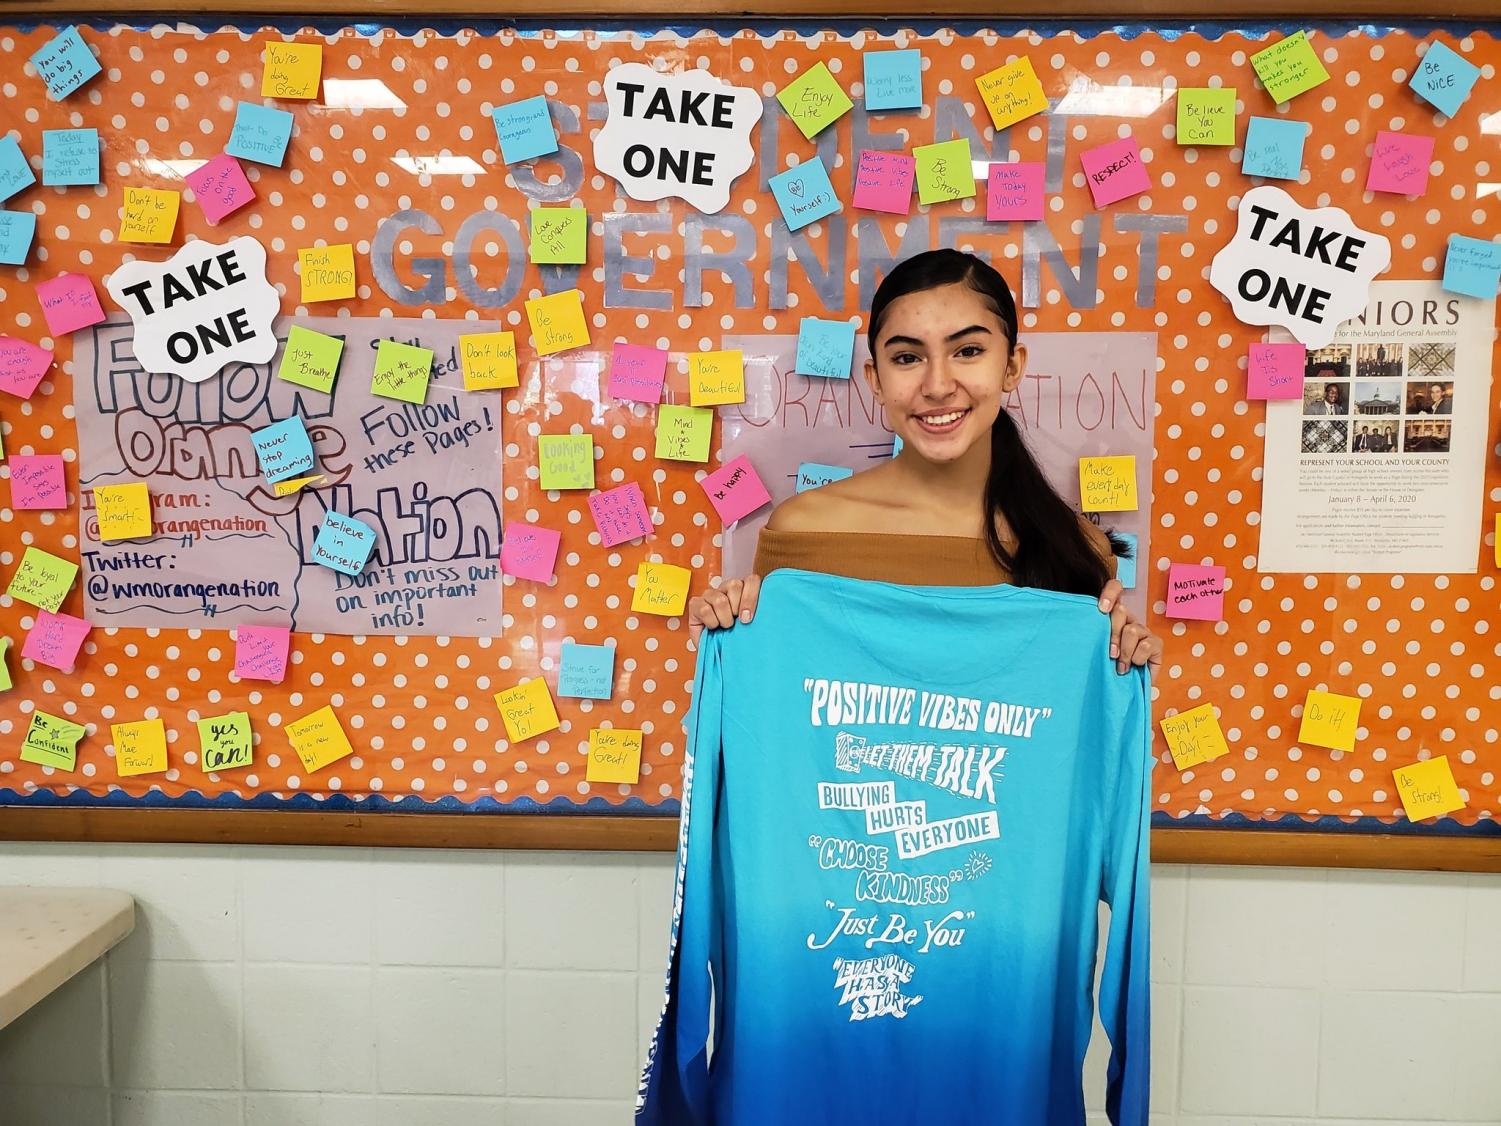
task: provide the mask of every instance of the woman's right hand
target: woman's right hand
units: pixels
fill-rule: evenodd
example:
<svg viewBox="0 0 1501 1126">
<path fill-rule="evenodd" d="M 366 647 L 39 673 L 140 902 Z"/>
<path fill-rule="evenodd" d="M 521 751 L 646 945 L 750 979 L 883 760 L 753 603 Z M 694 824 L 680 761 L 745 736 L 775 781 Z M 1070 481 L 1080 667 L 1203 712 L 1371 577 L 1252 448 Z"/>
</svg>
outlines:
<svg viewBox="0 0 1501 1126">
<path fill-rule="evenodd" d="M 748 623 L 753 618 L 761 581 L 760 575 L 751 574 L 745 578 L 727 580 L 704 594 L 690 599 L 687 607 L 691 642 L 696 645 L 702 629 L 729 628 L 737 620 Z"/>
</svg>

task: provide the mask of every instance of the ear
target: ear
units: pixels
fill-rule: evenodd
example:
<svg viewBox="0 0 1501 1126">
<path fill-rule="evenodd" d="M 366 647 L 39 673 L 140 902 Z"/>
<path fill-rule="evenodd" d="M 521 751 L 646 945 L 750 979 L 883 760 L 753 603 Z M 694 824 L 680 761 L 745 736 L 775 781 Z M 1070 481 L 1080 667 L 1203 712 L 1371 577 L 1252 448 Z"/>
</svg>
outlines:
<svg viewBox="0 0 1501 1126">
<path fill-rule="evenodd" d="M 884 404 L 880 382 L 873 359 L 867 359 L 864 364 L 864 377 L 871 390 L 876 402 Z"/>
<path fill-rule="evenodd" d="M 1002 391 L 1007 394 L 1014 390 L 1020 383 L 1026 369 L 1027 350 L 1025 344 L 1017 344 L 1012 349 L 1002 383 Z"/>
</svg>

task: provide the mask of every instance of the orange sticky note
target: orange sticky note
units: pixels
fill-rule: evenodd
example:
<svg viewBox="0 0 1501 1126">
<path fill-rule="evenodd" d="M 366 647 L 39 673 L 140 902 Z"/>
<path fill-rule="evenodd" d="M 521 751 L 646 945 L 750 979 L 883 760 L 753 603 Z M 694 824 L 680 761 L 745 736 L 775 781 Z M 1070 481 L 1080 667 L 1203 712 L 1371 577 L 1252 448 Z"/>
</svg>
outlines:
<svg viewBox="0 0 1501 1126">
<path fill-rule="evenodd" d="M 180 191 L 130 187 L 126 187 L 118 238 L 124 242 L 151 244 L 163 244 L 172 242 L 181 201 Z"/>
<path fill-rule="evenodd" d="M 337 244 L 330 246 L 299 249 L 298 254 L 301 285 L 301 302 L 305 304 L 323 301 L 353 299 L 356 295 L 356 279 L 353 244 Z"/>
<path fill-rule="evenodd" d="M 545 681 L 540 677 L 536 677 L 494 695 L 495 701 L 501 713 L 508 739 L 512 742 L 522 741 L 558 728 L 560 724 L 552 698 Z"/>
<path fill-rule="evenodd" d="M 1135 458 L 1134 454 L 1080 458 L 1079 465 L 1081 503 L 1083 511 L 1135 511 L 1138 505 Z"/>
<path fill-rule="evenodd" d="M 545 356 L 590 344 L 590 337 L 582 306 L 582 294 L 575 288 L 540 298 L 525 301 L 525 308 L 538 354 Z"/>
<path fill-rule="evenodd" d="M 689 569 L 665 563 L 644 562 L 639 565 L 631 608 L 633 612 L 672 616 L 681 615 L 684 611 L 692 573 Z"/>
<path fill-rule="evenodd" d="M 112 741 L 114 745 L 117 776 L 124 777 L 165 772 L 168 767 L 165 729 L 162 719 L 153 719 L 111 725 Z"/>
<path fill-rule="evenodd" d="M 746 399 L 743 354 L 739 349 L 710 352 L 698 352 L 689 354 L 690 405 L 694 407 L 744 403 Z"/>
<path fill-rule="evenodd" d="M 96 487 L 94 491 L 95 514 L 101 543 L 151 536 L 152 532 L 151 509 L 148 484 L 142 482 Z"/>
<path fill-rule="evenodd" d="M 353 749 L 332 706 L 327 706 L 285 725 L 283 729 L 307 772 L 314 772 L 353 753 Z"/>
<path fill-rule="evenodd" d="M 1346 751 L 1353 751 L 1358 727 L 1361 698 L 1311 689 L 1307 694 L 1297 742 Z"/>
<path fill-rule="evenodd" d="M 1394 769 L 1393 777 L 1406 814 L 1410 821 L 1418 821 L 1431 817 L 1443 815 L 1463 807 L 1467 804 L 1458 790 L 1446 755 L 1437 757 Z"/>
<path fill-rule="evenodd" d="M 1181 771 L 1198 764 L 1216 759 L 1229 751 L 1212 705 L 1205 703 L 1194 708 L 1161 719 L 1160 725 L 1176 766 Z"/>
<path fill-rule="evenodd" d="M 643 735 L 642 730 L 609 728 L 605 729 L 590 729 L 586 781 L 636 784 L 639 780 Z"/>
<path fill-rule="evenodd" d="M 263 97 L 305 100 L 317 99 L 321 74 L 322 45 L 302 42 L 265 42 L 264 47 L 264 63 L 261 93 Z"/>
</svg>

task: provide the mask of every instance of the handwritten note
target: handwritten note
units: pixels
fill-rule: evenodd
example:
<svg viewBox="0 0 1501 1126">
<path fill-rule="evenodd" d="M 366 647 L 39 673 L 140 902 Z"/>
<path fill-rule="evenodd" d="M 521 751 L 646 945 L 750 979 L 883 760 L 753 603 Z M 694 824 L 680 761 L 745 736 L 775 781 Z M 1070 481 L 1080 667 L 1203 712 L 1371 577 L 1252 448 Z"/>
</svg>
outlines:
<svg viewBox="0 0 1501 1126">
<path fill-rule="evenodd" d="M 85 620 L 71 615 L 51 612 L 39 609 L 34 624 L 23 645 L 22 657 L 68 673 L 72 672 L 80 650 L 92 626 Z"/>
<path fill-rule="evenodd" d="M 1431 41 L 1409 80 L 1409 86 L 1421 97 L 1440 110 L 1446 117 L 1453 118 L 1468 97 L 1481 72 L 1479 67 L 1441 41 Z"/>
<path fill-rule="evenodd" d="M 730 525 L 766 504 L 770 503 L 770 496 L 747 456 L 743 453 L 701 479 L 700 483 L 714 508 L 726 525 Z"/>
<path fill-rule="evenodd" d="M 669 353 L 665 349 L 617 342 L 614 346 L 607 391 L 611 398 L 654 404 L 660 403 Z"/>
<path fill-rule="evenodd" d="M 328 335 L 294 324 L 289 331 L 277 374 L 279 379 L 324 393 L 330 392 L 337 374 L 344 345 L 343 338 Z"/>
<path fill-rule="evenodd" d="M 102 72 L 102 67 L 82 37 L 76 26 L 70 26 L 31 56 L 30 62 L 45 83 L 52 98 L 61 101 Z"/>
<path fill-rule="evenodd" d="M 961 137 L 950 141 L 915 147 L 914 153 L 919 202 L 925 205 L 973 197 L 977 192 L 969 140 Z"/>
<path fill-rule="evenodd" d="M 261 93 L 263 97 L 302 100 L 317 99 L 321 74 L 322 44 L 299 42 L 269 42 L 264 43 L 264 60 Z"/>
<path fill-rule="evenodd" d="M 171 242 L 175 229 L 182 195 L 179 191 L 126 187 L 118 237 L 123 242 L 150 244 L 163 244 Z"/>
<path fill-rule="evenodd" d="M 35 175 L 17 140 L 11 136 L 0 137 L 0 203 L 36 182 Z"/>
<path fill-rule="evenodd" d="M 545 97 L 539 95 L 494 108 L 492 115 L 504 162 L 510 164 L 532 159 L 558 151 L 558 142 Z"/>
<path fill-rule="evenodd" d="M 1312 46 L 1305 31 L 1300 31 L 1274 43 L 1251 56 L 1252 66 L 1270 96 L 1279 105 L 1327 81 L 1329 77 Z"/>
<path fill-rule="evenodd" d="M 612 645 L 588 645 L 565 640 L 562 644 L 558 694 L 564 697 L 598 699 L 608 699 L 612 696 L 614 666 L 616 647 Z"/>
<path fill-rule="evenodd" d="M 36 291 L 50 335 L 56 337 L 103 322 L 105 316 L 92 281 L 85 275 L 66 273 L 36 284 Z"/>
<path fill-rule="evenodd" d="M 509 520 L 505 526 L 499 564 L 503 573 L 517 577 L 540 582 L 549 582 L 553 577 L 562 534 L 557 530 Z"/>
<path fill-rule="evenodd" d="M 1422 196 L 1426 192 L 1435 141 L 1433 137 L 1387 131 L 1378 131 L 1373 147 L 1371 161 L 1365 186 L 1367 190 L 1406 195 L 1412 197 Z"/>
<path fill-rule="evenodd" d="M 10 211 L 0 210 L 0 265 L 24 265 L 29 255 L 37 224 L 37 215 L 28 211 Z"/>
<path fill-rule="evenodd" d="M 987 221 L 1036 221 L 1045 217 L 1045 164 L 1041 162 L 1019 162 L 1015 163 L 990 163 L 987 184 Z"/>
<path fill-rule="evenodd" d="M 746 399 L 743 358 L 743 354 L 739 349 L 709 352 L 689 353 L 689 382 L 690 404 L 696 407 L 744 403 Z"/>
<path fill-rule="evenodd" d="M 54 555 L 34 546 L 27 546 L 7 589 L 7 595 L 39 608 L 55 613 L 59 610 L 78 574 L 78 564 Z"/>
<path fill-rule="evenodd" d="M 20 758 L 24 761 L 45 767 L 67 771 L 76 770 L 76 746 L 86 733 L 85 726 L 49 714 L 39 709 L 32 714 L 20 752 Z"/>
<path fill-rule="evenodd" d="M 1080 491 L 1083 511 L 1135 511 L 1138 506 L 1135 455 L 1084 457 L 1079 460 Z"/>
<path fill-rule="evenodd" d="M 1234 88 L 1216 87 L 1207 88 L 1183 87 L 1178 90 L 1176 97 L 1176 140 L 1179 145 L 1210 145 L 1231 146 L 1235 145 L 1235 128 L 1237 93 Z"/>
<path fill-rule="evenodd" d="M 235 628 L 235 673 L 241 680 L 260 680 L 279 683 L 284 679 L 290 644 L 290 629 L 286 627 L 242 625 Z"/>
<path fill-rule="evenodd" d="M 13 684 L 8 662 L 8 654 L 11 644 L 10 637 L 0 637 L 0 692 L 11 691 Z"/>
<path fill-rule="evenodd" d="M 1099 208 L 1151 190 L 1151 183 L 1143 162 L 1138 144 L 1134 137 L 1126 137 L 1086 151 L 1080 157 L 1095 206 Z"/>
<path fill-rule="evenodd" d="M 282 167 L 295 120 L 290 112 L 253 103 L 238 102 L 230 137 L 225 147 L 226 155 L 274 167 Z"/>
<path fill-rule="evenodd" d="M 166 734 L 163 721 L 159 718 L 110 725 L 117 776 L 124 777 L 165 772 L 168 768 Z"/>
<path fill-rule="evenodd" d="M 353 244 L 337 244 L 329 246 L 299 249 L 298 253 L 302 303 L 306 304 L 324 301 L 353 299 L 357 294 Z"/>
<path fill-rule="evenodd" d="M 509 741 L 516 742 L 527 740 L 560 727 L 554 703 L 544 680 L 537 677 L 495 694 L 495 702 L 501 714 Z"/>
<path fill-rule="evenodd" d="M 356 518 L 328 510 L 316 535 L 312 555 L 313 562 L 348 575 L 357 575 L 363 570 L 375 545 L 376 535 L 374 529 Z"/>
<path fill-rule="evenodd" d="M 827 171 L 820 157 L 815 156 L 771 178 L 768 183 L 789 230 L 798 230 L 820 219 L 840 211 L 842 205 L 829 179 Z"/>
<path fill-rule="evenodd" d="M 1451 235 L 1448 239 L 1442 284 L 1443 290 L 1473 297 L 1488 298 L 1495 296 L 1501 276 L 1501 243 L 1459 235 Z"/>
<path fill-rule="evenodd" d="M 588 217 L 584 208 L 564 207 L 537 207 L 530 212 L 530 261 L 540 264 L 585 264 L 587 251 Z"/>
<path fill-rule="evenodd" d="M 1394 769 L 1393 778 L 1407 818 L 1414 822 L 1447 814 L 1467 805 L 1456 784 L 1447 756 L 1443 755 Z"/>
<path fill-rule="evenodd" d="M 857 167 L 853 199 L 854 206 L 859 209 L 902 215 L 910 214 L 915 176 L 915 158 L 906 154 L 872 150 L 862 150 Z"/>
<path fill-rule="evenodd" d="M 795 363 L 795 371 L 804 375 L 848 379 L 852 369 L 856 327 L 852 322 L 805 317 L 800 322 Z"/>
<path fill-rule="evenodd" d="M 152 520 L 151 503 L 148 483 L 134 482 L 94 487 L 95 517 L 101 542 L 113 542 L 152 536 Z"/>
<path fill-rule="evenodd" d="M 353 749 L 332 706 L 324 707 L 286 725 L 283 730 L 306 771 L 315 772 L 352 754 Z"/>
<path fill-rule="evenodd" d="M 594 444 L 590 434 L 540 435 L 538 439 L 538 456 L 541 487 L 545 490 L 589 489 L 594 487 L 595 477 Z"/>
<path fill-rule="evenodd" d="M 12 507 L 19 510 L 61 510 L 68 506 L 63 458 L 59 455 L 47 454 L 43 455 L 14 455 L 8 459 Z"/>
<path fill-rule="evenodd" d="M 310 471 L 314 465 L 314 453 L 311 441 L 301 416 L 293 416 L 252 432 L 251 436 L 263 475 L 269 484 Z"/>
<path fill-rule="evenodd" d="M 1354 750 L 1362 699 L 1310 688 L 1306 698 L 1297 739 L 1299 743 L 1306 743 L 1348 752 Z"/>
<path fill-rule="evenodd" d="M 539 298 L 526 300 L 524 306 L 538 355 L 546 356 L 590 344 L 590 337 L 582 306 L 582 293 L 575 288 Z"/>
<path fill-rule="evenodd" d="M 666 563 L 642 562 L 638 568 L 631 606 L 632 612 L 669 616 L 680 616 L 684 610 L 692 574 L 689 569 Z"/>
<path fill-rule="evenodd" d="M 1001 130 L 1048 109 L 1048 100 L 1030 58 L 1023 56 L 976 78 L 976 85 L 989 113 L 996 130 Z"/>
<path fill-rule="evenodd" d="M 0 334 L 0 390 L 24 399 L 29 399 L 54 362 L 54 353 L 28 341 Z"/>
<path fill-rule="evenodd" d="M 1301 399 L 1307 351 L 1306 346 L 1297 342 L 1281 343 L 1251 343 L 1249 350 L 1247 399 Z"/>
<path fill-rule="evenodd" d="M 1243 175 L 1279 179 L 1298 180 L 1302 174 L 1304 144 L 1310 130 L 1308 122 L 1253 116 L 1250 120 L 1243 149 L 1242 171 Z"/>
<path fill-rule="evenodd" d="M 918 108 L 922 107 L 922 55 L 919 49 L 862 51 L 864 105 L 867 111 Z"/>
<path fill-rule="evenodd" d="M 629 482 L 618 487 L 588 497 L 588 505 L 603 546 L 611 547 L 650 535 L 652 529 L 652 520 L 639 485 L 635 482 Z"/>
<path fill-rule="evenodd" d="M 325 477 L 321 474 L 313 474 L 279 481 L 272 483 L 272 494 L 277 497 L 288 496 L 300 491 L 304 488 L 323 481 Z"/>
<path fill-rule="evenodd" d="M 210 773 L 250 767 L 253 763 L 253 734 L 250 718 L 247 712 L 237 711 L 214 717 L 201 718 L 196 721 L 200 746 L 200 765 L 203 770 Z"/>
<path fill-rule="evenodd" d="M 461 370 L 465 389 L 471 391 L 513 388 L 518 386 L 519 380 L 514 332 L 500 331 L 489 333 L 471 334 L 460 336 L 459 343 Z"/>
<path fill-rule="evenodd" d="M 255 194 L 238 160 L 227 154 L 220 154 L 186 176 L 185 180 L 208 223 L 217 225 L 224 218 L 253 201 Z"/>
<path fill-rule="evenodd" d="M 1205 762 L 1212 761 L 1228 753 L 1229 749 L 1212 705 L 1206 702 L 1194 708 L 1160 719 L 1160 726 L 1176 767 L 1182 771 Z"/>
<path fill-rule="evenodd" d="M 808 140 L 852 109 L 853 104 L 824 63 L 819 62 L 805 71 L 777 93 L 777 98 L 784 110 Z"/>
<path fill-rule="evenodd" d="M 714 410 L 667 404 L 663 404 L 659 409 L 655 433 L 655 456 L 660 459 L 686 461 L 702 463 L 708 461 L 711 439 Z"/>
<path fill-rule="evenodd" d="M 424 403 L 432 371 L 434 354 L 431 349 L 384 339 L 378 342 L 376 360 L 370 388 L 373 394 L 384 397 L 417 404 Z"/>
<path fill-rule="evenodd" d="M 589 782 L 635 784 L 639 782 L 640 763 L 643 739 L 642 729 L 592 728 L 589 734 L 589 748 L 585 780 Z"/>
<path fill-rule="evenodd" d="M 795 488 L 799 493 L 823 486 L 831 482 L 844 479 L 854 475 L 851 468 L 804 462 L 800 464 L 797 471 Z"/>
<path fill-rule="evenodd" d="M 43 166 L 42 183 L 47 186 L 74 186 L 95 185 L 100 182 L 100 136 L 98 130 L 93 128 L 43 130 Z"/>
<path fill-rule="evenodd" d="M 1220 566 L 1180 563 L 1173 563 L 1169 570 L 1166 604 L 1166 617 L 1204 621 L 1219 621 L 1223 619 L 1223 603 L 1226 569 Z"/>
</svg>

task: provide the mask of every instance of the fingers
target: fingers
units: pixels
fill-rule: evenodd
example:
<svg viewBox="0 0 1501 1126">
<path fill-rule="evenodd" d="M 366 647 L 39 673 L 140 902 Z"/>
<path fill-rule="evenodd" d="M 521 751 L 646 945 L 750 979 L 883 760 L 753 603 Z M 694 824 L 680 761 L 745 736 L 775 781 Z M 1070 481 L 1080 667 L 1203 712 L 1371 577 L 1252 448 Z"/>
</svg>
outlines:
<svg viewBox="0 0 1501 1126">
<path fill-rule="evenodd" d="M 757 604 L 761 582 L 761 576 L 752 573 L 744 581 L 740 599 L 739 612 L 739 619 L 743 624 L 751 621 L 754 615 Z"/>
<path fill-rule="evenodd" d="M 1132 622 L 1131 615 L 1123 603 L 1117 603 L 1110 612 L 1111 626 L 1111 634 L 1109 654 L 1112 659 L 1118 658 L 1121 654 L 1122 634 L 1124 629 Z"/>
<path fill-rule="evenodd" d="M 1125 589 L 1123 585 L 1118 579 L 1112 578 L 1107 582 L 1100 595 L 1099 606 L 1102 612 L 1111 612 L 1118 602 Z"/>
<path fill-rule="evenodd" d="M 760 576 L 752 575 L 744 579 L 727 580 L 703 594 L 689 600 L 687 612 L 691 645 L 696 646 L 703 629 L 726 629 L 737 621 L 748 622 L 753 618 L 761 583 Z"/>
<path fill-rule="evenodd" d="M 1145 627 L 1133 622 L 1127 625 L 1122 631 L 1120 656 L 1117 662 L 1117 673 L 1125 673 L 1131 666 L 1150 664 L 1150 670 L 1154 675 L 1161 667 L 1163 644 L 1161 639 L 1151 634 Z"/>
</svg>

